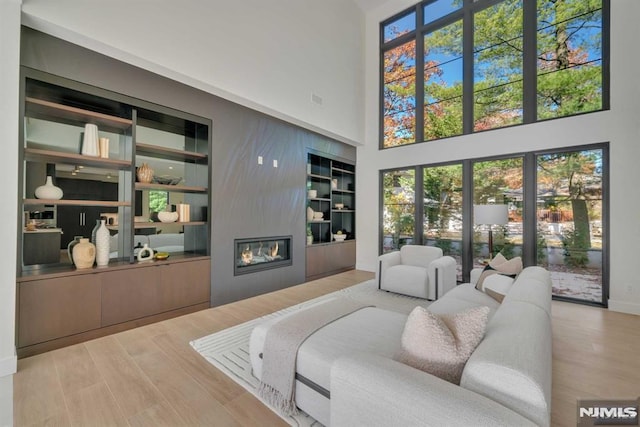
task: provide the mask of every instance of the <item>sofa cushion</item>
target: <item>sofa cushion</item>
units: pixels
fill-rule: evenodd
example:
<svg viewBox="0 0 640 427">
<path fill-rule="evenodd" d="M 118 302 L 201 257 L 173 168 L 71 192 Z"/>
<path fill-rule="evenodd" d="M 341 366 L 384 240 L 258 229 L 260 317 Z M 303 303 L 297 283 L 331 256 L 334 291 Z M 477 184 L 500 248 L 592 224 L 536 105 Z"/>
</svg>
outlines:
<svg viewBox="0 0 640 427">
<path fill-rule="evenodd" d="M 465 363 L 481 340 L 484 334 L 490 308 L 482 306 L 473 308 L 457 313 L 438 316 L 421 307 L 416 307 L 408 316 L 401 339 L 402 349 L 396 357 L 398 361 L 432 374 L 455 384 L 459 383 Z"/>
<path fill-rule="evenodd" d="M 484 269 L 476 284 L 476 288 L 479 290 L 483 290 L 483 283 L 486 278 L 492 275 L 499 274 L 503 274 L 515 279 L 519 273 L 523 271 L 523 266 L 521 257 L 515 257 L 507 261 L 507 259 L 499 253 Z"/>
<path fill-rule="evenodd" d="M 396 265 L 386 269 L 383 278 L 383 289 L 388 291 L 427 299 L 428 295 L 427 278 L 428 272 L 426 268 L 409 265 Z"/>
<path fill-rule="evenodd" d="M 510 290 L 513 284 L 515 279 L 509 276 L 500 274 L 495 274 L 485 278 L 483 282 L 483 291 L 488 295 L 497 301 L 502 303 L 505 297 Z"/>
<path fill-rule="evenodd" d="M 446 295 L 428 306 L 429 311 L 435 314 L 443 314 L 454 313 L 480 306 L 486 306 L 490 308 L 489 318 L 491 318 L 500 305 L 497 301 L 490 297 L 486 294 L 476 289 L 473 284 L 468 283 L 457 286 L 445 294 Z"/>
<path fill-rule="evenodd" d="M 551 317 L 551 283 L 550 274 L 546 269 L 536 266 L 532 266 L 524 269 L 515 282 L 505 298 L 504 302 L 515 301 L 520 301 L 529 303 L 537 306 L 545 311 Z"/>
</svg>

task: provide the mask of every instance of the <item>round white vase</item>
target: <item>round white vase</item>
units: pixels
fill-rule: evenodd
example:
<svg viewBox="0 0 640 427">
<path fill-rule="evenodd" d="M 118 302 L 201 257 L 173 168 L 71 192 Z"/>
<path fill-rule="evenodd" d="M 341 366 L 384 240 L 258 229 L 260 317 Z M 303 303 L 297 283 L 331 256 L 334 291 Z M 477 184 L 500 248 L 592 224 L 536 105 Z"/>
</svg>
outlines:
<svg viewBox="0 0 640 427">
<path fill-rule="evenodd" d="M 39 199 L 47 199 L 56 200 L 61 199 L 63 195 L 63 191 L 58 187 L 53 185 L 51 176 L 47 176 L 45 184 L 36 188 L 35 191 L 35 197 Z"/>
<path fill-rule="evenodd" d="M 96 263 L 98 267 L 107 266 L 109 262 L 110 238 L 110 234 L 108 229 L 107 229 L 105 220 L 101 220 L 99 228 L 96 231 L 95 241 L 96 251 Z"/>
</svg>

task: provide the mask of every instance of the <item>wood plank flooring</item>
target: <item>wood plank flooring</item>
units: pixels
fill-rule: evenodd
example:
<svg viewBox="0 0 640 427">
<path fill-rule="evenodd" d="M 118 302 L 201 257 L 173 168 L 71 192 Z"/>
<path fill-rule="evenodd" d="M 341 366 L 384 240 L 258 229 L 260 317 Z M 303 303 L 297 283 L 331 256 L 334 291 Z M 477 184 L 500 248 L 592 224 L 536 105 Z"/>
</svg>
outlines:
<svg viewBox="0 0 640 427">
<path fill-rule="evenodd" d="M 321 295 L 335 291 L 372 278 L 371 272 L 350 271 L 344 273 L 231 304 L 206 310 L 20 360 L 14 379 L 14 426 L 190 426 L 286 426 L 283 421 L 242 388 L 207 362 L 189 346 L 189 341 Z M 638 398 L 640 391 L 640 316 L 627 315 L 590 307 L 558 302 L 553 302 L 553 385 L 552 424 L 556 426 L 576 426 L 576 404 L 578 398 Z"/>
</svg>

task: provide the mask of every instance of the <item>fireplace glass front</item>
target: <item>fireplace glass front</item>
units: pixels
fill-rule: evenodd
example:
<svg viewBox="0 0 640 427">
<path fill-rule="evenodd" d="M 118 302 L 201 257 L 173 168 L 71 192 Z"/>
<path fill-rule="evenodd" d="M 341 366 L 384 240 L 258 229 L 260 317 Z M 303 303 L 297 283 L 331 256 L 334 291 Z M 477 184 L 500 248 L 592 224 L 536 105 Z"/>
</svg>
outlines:
<svg viewBox="0 0 640 427">
<path fill-rule="evenodd" d="M 267 237 L 261 238 L 239 239 L 235 239 L 235 262 L 234 275 L 240 275 L 268 269 L 287 266 L 292 264 L 291 251 L 291 236 L 280 236 L 278 237 Z"/>
</svg>

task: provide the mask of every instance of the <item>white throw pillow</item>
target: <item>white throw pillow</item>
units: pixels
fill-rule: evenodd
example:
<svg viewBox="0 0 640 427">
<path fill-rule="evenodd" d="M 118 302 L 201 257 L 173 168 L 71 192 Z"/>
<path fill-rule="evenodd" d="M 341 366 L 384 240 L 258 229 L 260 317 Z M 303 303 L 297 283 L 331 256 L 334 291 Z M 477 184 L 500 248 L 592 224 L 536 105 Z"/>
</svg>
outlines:
<svg viewBox="0 0 640 427">
<path fill-rule="evenodd" d="M 458 313 L 443 315 L 436 315 L 419 306 L 410 313 L 407 319 L 401 340 L 401 350 L 395 359 L 417 369 L 421 370 L 458 385 L 466 362 L 483 338 L 488 320 L 489 308 L 485 306 L 468 309 Z"/>
</svg>

